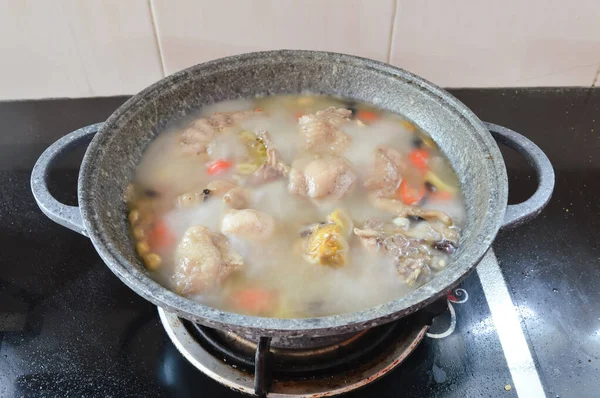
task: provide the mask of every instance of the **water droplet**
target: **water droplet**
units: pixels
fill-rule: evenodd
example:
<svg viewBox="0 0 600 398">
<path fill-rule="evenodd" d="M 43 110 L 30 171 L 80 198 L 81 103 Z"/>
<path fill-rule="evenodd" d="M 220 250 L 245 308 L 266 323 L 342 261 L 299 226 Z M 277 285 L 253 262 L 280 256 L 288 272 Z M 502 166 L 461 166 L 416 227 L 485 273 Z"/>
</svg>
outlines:
<svg viewBox="0 0 600 398">
<path fill-rule="evenodd" d="M 446 381 L 447 377 L 446 372 L 435 364 L 434 363 L 432 369 L 433 373 L 433 377 L 436 383 L 442 383 Z"/>
<path fill-rule="evenodd" d="M 551 289 L 554 291 L 552 292 L 558 292 L 558 289 L 556 288 Z"/>
</svg>

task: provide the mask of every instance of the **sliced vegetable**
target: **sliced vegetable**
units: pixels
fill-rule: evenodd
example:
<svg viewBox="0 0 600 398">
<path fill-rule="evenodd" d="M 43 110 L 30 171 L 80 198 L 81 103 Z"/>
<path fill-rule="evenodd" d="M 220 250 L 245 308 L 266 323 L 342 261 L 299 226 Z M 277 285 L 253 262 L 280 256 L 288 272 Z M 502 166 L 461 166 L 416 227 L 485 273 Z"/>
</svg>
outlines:
<svg viewBox="0 0 600 398">
<path fill-rule="evenodd" d="M 421 136 L 421 140 L 422 140 L 424 146 L 426 146 L 435 150 L 437 149 L 437 147 L 434 141 L 429 137 L 425 136 Z"/>
<path fill-rule="evenodd" d="M 267 149 L 263 139 L 250 131 L 242 131 L 240 134 L 240 138 L 246 147 L 248 156 L 243 162 L 236 164 L 236 173 L 243 175 L 249 175 L 255 172 L 260 166 L 264 164 L 267 158 Z"/>
<path fill-rule="evenodd" d="M 428 169 L 429 153 L 426 149 L 414 149 L 409 155 L 409 160 L 415 167 L 419 169 L 424 170 Z"/>
<path fill-rule="evenodd" d="M 303 115 L 304 117 L 304 113 L 302 112 L 295 112 L 294 115 L 295 118 L 298 119 L 302 117 Z"/>
<path fill-rule="evenodd" d="M 241 163 L 236 166 L 236 172 L 242 175 L 249 175 L 255 172 L 260 166 L 259 164 L 249 163 Z"/>
<path fill-rule="evenodd" d="M 458 191 L 457 187 L 448 184 L 441 180 L 437 175 L 430 171 L 425 174 L 425 181 L 430 183 L 439 191 L 446 191 L 452 194 L 456 194 Z"/>
<path fill-rule="evenodd" d="M 378 119 L 378 115 L 375 112 L 366 110 L 359 110 L 356 114 L 356 118 L 364 122 L 372 122 Z"/>
<path fill-rule="evenodd" d="M 170 246 L 175 243 L 175 238 L 164 221 L 160 220 L 161 221 L 156 222 L 148 234 L 148 243 L 151 249 L 155 250 Z"/>
<path fill-rule="evenodd" d="M 232 298 L 234 306 L 248 313 L 256 315 L 263 314 L 267 314 L 275 308 L 276 300 L 275 294 L 273 292 L 259 288 L 245 288 L 234 293 Z"/>
<path fill-rule="evenodd" d="M 402 120 L 400 123 L 402 127 L 403 127 L 410 132 L 414 132 L 416 130 L 415 125 L 411 122 L 407 120 Z"/>
<path fill-rule="evenodd" d="M 401 183 L 397 191 L 397 195 L 401 201 L 408 205 L 413 205 L 417 203 L 422 200 L 426 192 L 425 185 L 420 185 L 416 186 L 409 183 L 405 178 Z"/>
<path fill-rule="evenodd" d="M 208 174 L 213 175 L 215 175 L 225 171 L 231 168 L 232 164 L 231 162 L 224 160 L 216 160 L 216 161 L 210 164 L 207 169 Z"/>
</svg>

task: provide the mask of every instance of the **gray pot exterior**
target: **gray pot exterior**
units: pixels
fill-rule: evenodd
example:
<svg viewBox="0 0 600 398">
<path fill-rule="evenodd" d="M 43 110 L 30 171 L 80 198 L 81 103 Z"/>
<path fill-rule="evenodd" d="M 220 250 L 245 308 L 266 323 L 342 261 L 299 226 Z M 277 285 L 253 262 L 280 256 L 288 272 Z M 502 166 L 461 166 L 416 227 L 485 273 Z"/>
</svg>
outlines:
<svg viewBox="0 0 600 398">
<path fill-rule="evenodd" d="M 242 333 L 247 336 L 316 337 L 353 332 L 406 316 L 442 296 L 461 281 L 478 263 L 487 251 L 503 223 L 507 206 L 508 184 L 505 166 L 496 142 L 484 124 L 465 106 L 445 91 L 422 79 L 403 70 L 376 61 L 334 53 L 283 50 L 239 55 L 198 65 L 165 78 L 136 95 L 124 104 L 102 125 L 89 146 L 80 171 L 78 193 L 83 229 L 104 261 L 117 276 L 138 294 L 157 305 L 186 319 L 208 326 Z M 450 264 L 431 281 L 405 296 L 382 305 L 352 313 L 310 319 L 277 319 L 246 316 L 218 310 L 187 299 L 163 287 L 150 278 L 136 255 L 128 229 L 126 213 L 125 190 L 145 149 L 168 122 L 186 115 L 204 105 L 226 100 L 303 92 L 332 95 L 368 103 L 393 112 L 403 114 L 429 133 L 456 170 L 465 199 L 467 218 L 458 250 Z M 538 150 L 532 161 L 538 167 L 538 178 L 545 169 L 544 191 L 536 201 L 513 211 L 510 222 L 517 224 L 538 213 L 550 198 L 554 180 L 550 163 L 534 144 L 520 136 Z M 35 196 L 44 173 L 34 171 L 31 184 Z M 52 208 L 38 200 L 45 213 L 58 222 L 51 214 Z"/>
</svg>

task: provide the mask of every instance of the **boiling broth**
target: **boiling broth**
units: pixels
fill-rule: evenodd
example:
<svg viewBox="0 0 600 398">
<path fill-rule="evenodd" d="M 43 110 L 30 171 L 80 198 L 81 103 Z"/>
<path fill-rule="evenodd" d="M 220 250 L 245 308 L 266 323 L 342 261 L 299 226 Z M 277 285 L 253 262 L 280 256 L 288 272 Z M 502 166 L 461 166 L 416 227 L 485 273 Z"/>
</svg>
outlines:
<svg viewBox="0 0 600 398">
<path fill-rule="evenodd" d="M 414 124 L 403 117 L 362 104 L 324 96 L 303 95 L 269 97 L 218 103 L 206 107 L 167 128 L 146 150 L 128 190 L 129 220 L 137 251 L 152 277 L 166 287 L 193 300 L 225 310 L 258 316 L 300 318 L 353 312 L 397 299 L 431 279 L 448 264 L 458 245 L 465 214 L 463 201 L 454 172 L 430 138 Z"/>
</svg>

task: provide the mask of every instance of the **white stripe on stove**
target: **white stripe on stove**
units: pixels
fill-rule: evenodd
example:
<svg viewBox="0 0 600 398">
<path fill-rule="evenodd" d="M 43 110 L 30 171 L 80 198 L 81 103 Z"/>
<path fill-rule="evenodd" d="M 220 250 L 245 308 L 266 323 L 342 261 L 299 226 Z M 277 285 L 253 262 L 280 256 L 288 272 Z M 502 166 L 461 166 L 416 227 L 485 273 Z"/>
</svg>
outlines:
<svg viewBox="0 0 600 398">
<path fill-rule="evenodd" d="M 518 397 L 529 398 L 546 397 L 527 343 L 520 324 L 519 318 L 512 301 L 505 281 L 494 253 L 490 250 L 477 267 L 477 271 L 492 317 L 516 391 Z"/>
</svg>

